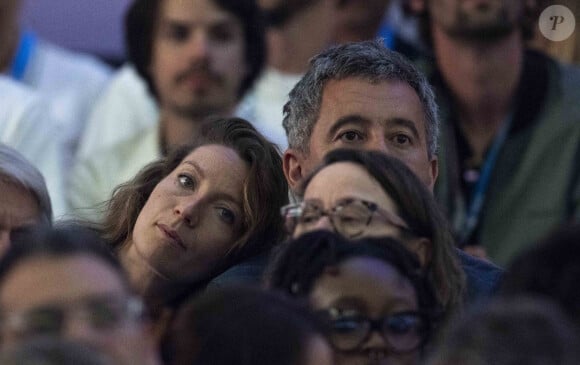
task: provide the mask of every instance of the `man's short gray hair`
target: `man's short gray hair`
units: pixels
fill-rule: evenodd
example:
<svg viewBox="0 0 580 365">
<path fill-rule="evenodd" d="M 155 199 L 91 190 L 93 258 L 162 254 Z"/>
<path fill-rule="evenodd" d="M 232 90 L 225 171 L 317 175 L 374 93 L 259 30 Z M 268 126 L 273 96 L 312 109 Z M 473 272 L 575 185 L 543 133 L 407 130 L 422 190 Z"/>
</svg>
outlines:
<svg viewBox="0 0 580 365">
<path fill-rule="evenodd" d="M 324 87 L 329 80 L 340 80 L 348 78 L 359 78 L 367 80 L 371 83 L 377 83 L 383 81 L 401 81 L 406 83 L 415 90 L 422 104 L 425 114 L 425 128 L 429 158 L 433 157 L 437 152 L 439 129 L 438 110 L 433 91 L 425 76 L 408 60 L 398 53 L 387 49 L 380 40 L 350 43 L 330 48 L 311 59 L 309 70 L 289 93 L 289 100 L 284 107 L 284 114 L 283 125 L 288 139 L 289 147 L 305 153 L 309 153 L 309 141 L 320 112 Z"/>
<path fill-rule="evenodd" d="M 27 159 L 14 149 L 4 144 L 0 143 L 0 179 L 17 185 L 33 194 L 38 203 L 40 214 L 40 220 L 44 223 L 51 224 L 52 220 L 52 213 L 51 202 L 44 178 L 37 168 L 32 165 Z"/>
</svg>

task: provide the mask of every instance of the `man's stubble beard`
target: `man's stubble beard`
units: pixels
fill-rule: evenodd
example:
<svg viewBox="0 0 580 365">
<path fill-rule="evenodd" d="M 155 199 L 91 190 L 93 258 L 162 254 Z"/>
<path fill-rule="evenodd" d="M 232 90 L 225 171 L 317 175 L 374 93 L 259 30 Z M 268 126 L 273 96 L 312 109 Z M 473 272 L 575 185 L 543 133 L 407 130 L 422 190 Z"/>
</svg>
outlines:
<svg viewBox="0 0 580 365">
<path fill-rule="evenodd" d="M 201 120 L 213 116 L 222 117 L 226 117 L 230 116 L 235 107 L 237 101 L 233 98 L 229 100 L 225 98 L 221 100 L 211 100 L 210 92 L 198 92 L 194 99 L 196 99 L 188 103 L 176 103 L 178 102 L 171 103 L 171 111 L 182 118 L 194 120 L 192 121 Z"/>
<path fill-rule="evenodd" d="M 186 119 L 189 119 L 193 121 L 201 120 L 211 116 L 228 117 L 231 113 L 231 108 L 227 108 L 223 106 L 211 105 L 174 105 L 172 109 L 174 113 Z"/>
<path fill-rule="evenodd" d="M 450 37 L 470 42 L 487 43 L 492 43 L 511 35 L 520 25 L 521 18 L 511 19 L 506 8 L 502 8 L 496 17 L 491 17 L 482 21 L 478 19 L 471 19 L 474 17 L 458 8 L 456 16 L 456 21 L 454 25 L 448 27 L 444 30 Z"/>
</svg>

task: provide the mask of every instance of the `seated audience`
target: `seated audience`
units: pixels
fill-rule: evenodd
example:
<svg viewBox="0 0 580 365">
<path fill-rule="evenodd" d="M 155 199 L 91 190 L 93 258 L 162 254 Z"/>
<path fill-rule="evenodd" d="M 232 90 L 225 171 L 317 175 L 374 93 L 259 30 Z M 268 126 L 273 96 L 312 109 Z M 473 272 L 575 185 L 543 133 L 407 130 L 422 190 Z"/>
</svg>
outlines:
<svg viewBox="0 0 580 365">
<path fill-rule="evenodd" d="M 443 341 L 427 362 L 428 365 L 512 365 L 516 364 L 537 365 L 577 365 L 580 358 L 580 344 L 576 329 L 568 323 L 558 307 L 549 302 L 527 297 L 517 297 L 510 299 L 496 299 L 483 306 L 474 308 L 469 312 L 457 318 L 446 331 Z"/>
<path fill-rule="evenodd" d="M 134 297 L 121 265 L 102 241 L 89 230 L 71 227 L 51 229 L 39 228 L 22 232 L 13 238 L 13 244 L 0 261 L 0 348 L 5 349 L 36 337 L 58 336 L 73 340 L 84 341 L 95 346 L 122 364 L 158 364 L 152 338 L 146 331 L 147 327 L 143 317 L 143 307 L 140 300 Z"/>
<path fill-rule="evenodd" d="M 270 288 L 279 289 L 295 297 L 306 299 L 315 310 L 328 321 L 330 328 L 330 339 L 335 351 L 338 365 L 352 365 L 381 363 L 413 365 L 419 363 L 423 351 L 434 328 L 440 307 L 430 283 L 424 276 L 417 259 L 397 241 L 385 237 L 364 239 L 356 243 L 332 232 L 313 231 L 287 243 L 274 259 L 266 281 Z"/>
<path fill-rule="evenodd" d="M 42 117 L 55 121 L 59 130 L 59 134 L 64 143 L 64 162 L 66 167 L 70 169 L 91 106 L 108 80 L 111 71 L 108 66 L 96 58 L 89 55 L 64 49 L 40 37 L 31 30 L 23 28 L 20 21 L 20 10 L 25 0 L 3 0 L 0 6 L 0 73 L 5 74 L 12 79 L 27 85 L 47 99 L 48 103 L 48 113 Z"/>
<path fill-rule="evenodd" d="M 81 209 L 93 207 L 108 199 L 115 187 L 133 177 L 147 164 L 165 156 L 170 150 L 187 143 L 198 135 L 201 123 L 209 117 L 232 117 L 238 102 L 244 93 L 250 88 L 262 69 L 265 56 L 264 32 L 259 9 L 254 0 L 133 0 L 128 8 L 125 19 L 125 36 L 129 60 L 145 83 L 156 104 L 158 113 L 154 123 L 137 117 L 122 121 L 116 118 L 98 120 L 103 129 L 91 125 L 82 139 L 91 146 L 99 147 L 97 152 L 79 156 L 71 173 L 68 201 L 77 214 L 90 219 L 101 218 L 95 210 Z M 140 105 L 148 103 L 141 98 L 137 99 L 129 98 Z M 118 129 L 119 133 L 103 134 Z M 123 121 L 125 126 L 117 127 Z"/>
<path fill-rule="evenodd" d="M 508 267 L 500 291 L 502 295 L 510 296 L 515 295 L 532 295 L 545 297 L 558 303 L 561 307 L 575 322 L 580 327 L 580 293 L 577 286 L 580 281 L 580 223 L 575 223 L 560 228 L 547 236 L 535 246 L 525 251 L 515 258 Z"/>
<path fill-rule="evenodd" d="M 236 114 L 252 122 L 254 126 L 270 140 L 278 145 L 282 151 L 286 149 L 288 145 L 286 136 L 282 125 L 283 115 L 283 107 L 288 99 L 288 93 L 300 79 L 308 67 L 309 59 L 332 44 L 332 38 L 335 27 L 339 5 L 337 0 L 257 0 L 266 20 L 267 64 L 252 88 L 245 95 L 238 107 Z"/>
<path fill-rule="evenodd" d="M 232 118 L 207 121 L 202 126 L 199 138 L 192 145 L 176 150 L 167 157 L 150 164 L 143 169 L 129 182 L 117 188 L 108 205 L 104 222 L 98 229 L 120 258 L 128 272 L 132 283 L 143 296 L 163 307 L 173 294 L 179 296 L 181 288 L 187 289 L 204 284 L 238 262 L 266 253 L 283 235 L 283 222 L 278 210 L 288 201 L 288 189 L 281 167 L 281 158 L 277 149 L 244 120 Z M 172 294 L 169 286 L 178 291 Z"/>
<path fill-rule="evenodd" d="M 304 179 L 301 188 L 296 190 L 304 201 L 284 208 L 283 213 L 290 233 L 295 237 L 308 231 L 318 229 L 332 230 L 350 238 L 374 236 L 393 236 L 405 243 L 406 247 L 417 255 L 436 291 L 439 300 L 448 311 L 460 306 L 465 299 L 473 300 L 488 296 L 495 290 L 501 271 L 496 267 L 487 265 L 481 266 L 478 261 L 455 249 L 448 226 L 433 197 L 413 173 L 401 162 L 380 152 L 348 149 L 340 149 L 329 152 L 320 166 Z M 467 294 L 463 291 L 467 279 Z"/>
<path fill-rule="evenodd" d="M 180 310 L 167 339 L 168 365 L 263 365 L 334 365 L 332 349 L 327 341 L 325 328 L 319 319 L 305 307 L 276 293 L 265 292 L 258 289 L 228 287 L 210 291 L 187 302 Z"/>
<path fill-rule="evenodd" d="M 0 258 L 10 246 L 12 232 L 20 230 L 36 224 L 52 225 L 52 218 L 51 201 L 42 174 L 18 152 L 0 142 Z"/>
<path fill-rule="evenodd" d="M 526 42 L 538 27 L 539 17 L 538 5 L 547 0 L 504 0 L 491 2 L 411 0 L 407 2 L 416 14 L 423 30 L 423 41 L 430 46 L 432 56 L 420 61 L 436 93 L 437 103 L 440 108 L 441 134 L 438 153 L 439 175 L 433 192 L 453 226 L 458 245 L 468 252 L 505 266 L 518 254 L 564 222 L 580 216 L 580 102 L 580 68 L 565 65 L 542 53 L 527 49 Z"/>
</svg>

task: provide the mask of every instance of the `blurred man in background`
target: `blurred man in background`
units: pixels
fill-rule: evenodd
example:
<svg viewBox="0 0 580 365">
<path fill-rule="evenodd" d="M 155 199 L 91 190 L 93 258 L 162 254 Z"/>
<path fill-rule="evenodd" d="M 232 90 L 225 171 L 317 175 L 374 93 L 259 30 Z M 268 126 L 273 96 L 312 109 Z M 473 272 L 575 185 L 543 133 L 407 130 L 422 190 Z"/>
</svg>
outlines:
<svg viewBox="0 0 580 365">
<path fill-rule="evenodd" d="M 114 188 L 132 177 L 146 164 L 164 155 L 169 150 L 192 139 L 202 121 L 208 117 L 232 115 L 240 98 L 251 86 L 261 70 L 265 59 L 264 34 L 259 9 L 254 0 L 136 0 L 129 9 L 126 18 L 126 34 L 129 57 L 139 74 L 145 81 L 159 108 L 159 118 L 157 124 L 139 130 L 114 144 L 78 160 L 72 173 L 69 200 L 73 208 L 93 208 L 110 197 Z M 95 210 L 77 210 L 76 213 L 92 218 L 98 218 Z M 105 138 L 95 129 L 95 135 L 85 135 L 82 141 Z"/>
<path fill-rule="evenodd" d="M 563 65 L 541 53 L 526 50 L 525 43 L 537 25 L 539 11 L 524 0 L 470 1 L 448 0 L 410 0 L 409 5 L 420 16 L 425 42 L 431 45 L 434 58 L 424 63 L 432 83 L 436 88 L 442 119 L 442 135 L 439 155 L 439 176 L 435 190 L 436 196 L 445 208 L 455 228 L 459 244 L 473 254 L 490 258 L 501 265 L 505 264 L 516 254 L 559 224 L 580 214 L 580 103 L 580 69 Z"/>
</svg>

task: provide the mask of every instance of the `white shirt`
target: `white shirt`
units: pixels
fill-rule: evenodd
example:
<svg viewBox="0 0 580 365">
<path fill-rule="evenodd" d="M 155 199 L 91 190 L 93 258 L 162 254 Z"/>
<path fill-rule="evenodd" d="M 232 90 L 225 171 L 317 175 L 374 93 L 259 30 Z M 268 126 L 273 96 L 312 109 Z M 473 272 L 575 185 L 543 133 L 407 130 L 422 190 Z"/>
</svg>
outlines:
<svg viewBox="0 0 580 365">
<path fill-rule="evenodd" d="M 256 129 L 264 135 L 269 140 L 277 145 L 282 153 L 288 148 L 288 143 L 285 131 L 282 125 L 283 117 L 283 107 L 288 100 L 288 95 L 297 82 L 301 79 L 302 75 L 292 74 L 284 74 L 272 68 L 267 68 L 261 75 L 252 89 L 243 98 L 237 110 L 236 114 L 252 123 Z"/>
<path fill-rule="evenodd" d="M 79 140 L 84 129 L 90 108 L 101 92 L 110 76 L 111 69 L 103 63 L 91 56 L 66 50 L 42 40 L 38 40 L 33 48 L 20 81 L 41 93 L 48 103 L 50 116 L 61 132 L 65 148 L 65 166 L 70 169 L 77 149 Z"/>
<path fill-rule="evenodd" d="M 35 166 L 44 176 L 51 200 L 54 218 L 58 218 L 67 212 L 64 190 L 64 175 L 63 171 L 64 155 L 61 137 L 61 131 L 50 118 L 47 111 L 49 107 L 40 96 L 31 89 L 4 76 L 0 75 L 0 141 L 17 150 Z"/>
<path fill-rule="evenodd" d="M 145 130 L 157 125 L 159 117 L 158 109 L 153 98 L 149 94 L 145 83 L 132 66 L 127 64 L 120 68 L 113 76 L 101 95 L 95 102 L 89 114 L 87 124 L 79 146 L 78 157 L 84 159 L 97 151 L 105 149 L 125 140 L 129 139 Z"/>
<path fill-rule="evenodd" d="M 159 129 L 156 124 L 152 127 L 144 130 L 128 139 L 94 152 L 84 157 L 79 157 L 73 169 L 69 183 L 68 201 L 72 209 L 72 213 L 83 218 L 94 220 L 99 220 L 102 216 L 104 206 L 102 204 L 111 198 L 114 190 L 117 186 L 130 180 L 147 164 L 161 157 Z"/>
</svg>

